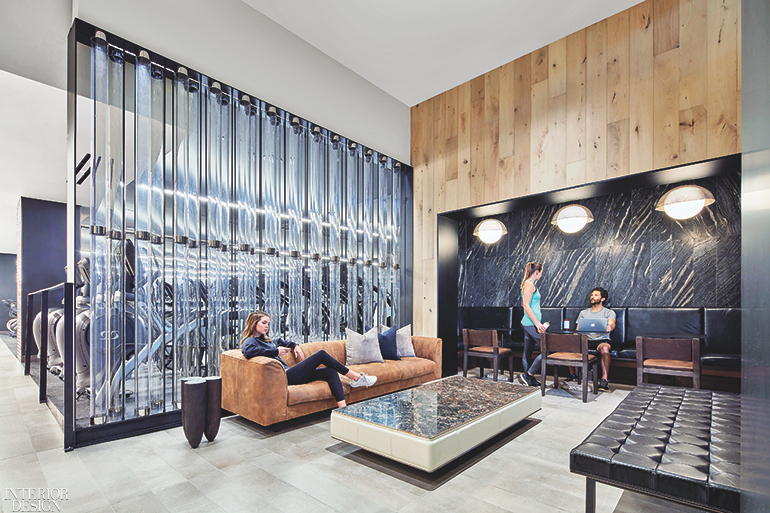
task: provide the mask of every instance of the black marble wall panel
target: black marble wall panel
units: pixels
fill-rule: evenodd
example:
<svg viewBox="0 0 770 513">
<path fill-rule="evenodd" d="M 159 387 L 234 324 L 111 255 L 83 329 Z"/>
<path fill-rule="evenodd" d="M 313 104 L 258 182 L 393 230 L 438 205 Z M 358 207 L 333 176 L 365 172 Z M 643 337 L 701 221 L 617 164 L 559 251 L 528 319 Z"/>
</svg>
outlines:
<svg viewBox="0 0 770 513">
<path fill-rule="evenodd" d="M 521 306 L 520 285 L 526 263 L 533 260 L 544 264 L 544 275 L 538 284 L 544 306 L 586 306 L 591 288 L 600 285 L 609 291 L 611 305 L 639 307 L 740 307 L 741 214 L 740 209 L 740 172 L 736 172 L 714 177 L 585 199 L 579 202 L 591 210 L 596 220 L 577 234 L 566 234 L 551 224 L 552 217 L 562 205 L 545 205 L 495 217 L 506 225 L 508 232 L 497 244 L 485 245 L 472 235 L 478 220 L 460 222 L 459 230 L 459 306 Z M 713 193 L 717 201 L 692 219 L 677 221 L 653 207 L 666 191 L 686 183 L 700 185 Z"/>
</svg>

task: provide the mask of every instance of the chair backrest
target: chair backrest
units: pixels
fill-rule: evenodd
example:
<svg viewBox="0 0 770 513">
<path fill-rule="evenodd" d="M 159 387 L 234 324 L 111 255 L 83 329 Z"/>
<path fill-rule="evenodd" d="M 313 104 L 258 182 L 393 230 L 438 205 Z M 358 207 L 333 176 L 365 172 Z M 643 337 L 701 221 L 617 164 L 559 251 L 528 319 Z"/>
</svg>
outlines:
<svg viewBox="0 0 770 513">
<path fill-rule="evenodd" d="M 541 323 L 549 322 L 552 328 L 550 329 L 561 329 L 563 324 L 564 314 L 564 308 L 558 307 L 542 307 L 541 310 Z"/>
<path fill-rule="evenodd" d="M 547 332 L 541 335 L 541 348 L 544 347 L 543 351 L 552 352 L 562 352 L 581 353 L 581 339 L 582 335 L 578 334 L 556 334 Z"/>
<path fill-rule="evenodd" d="M 483 330 L 463 329 L 463 340 L 465 346 L 481 346 L 498 347 L 498 336 L 496 330 Z"/>
<path fill-rule="evenodd" d="M 666 339 L 639 337 L 636 342 L 642 341 L 642 356 L 644 360 L 651 359 L 673 360 L 686 361 L 693 361 L 692 346 L 692 339 Z"/>
</svg>

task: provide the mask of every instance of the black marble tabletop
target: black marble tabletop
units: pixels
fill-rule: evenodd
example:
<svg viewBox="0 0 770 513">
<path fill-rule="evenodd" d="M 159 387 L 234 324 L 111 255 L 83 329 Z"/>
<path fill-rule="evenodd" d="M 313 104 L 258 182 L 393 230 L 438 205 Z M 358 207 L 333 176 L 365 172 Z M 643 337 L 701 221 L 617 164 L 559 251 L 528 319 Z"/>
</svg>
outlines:
<svg viewBox="0 0 770 513">
<path fill-rule="evenodd" d="M 453 376 L 414 388 L 371 399 L 335 410 L 336 414 L 345 415 L 424 438 L 431 439 L 531 394 L 540 392 L 539 388 L 529 387 L 508 383 Z"/>
</svg>

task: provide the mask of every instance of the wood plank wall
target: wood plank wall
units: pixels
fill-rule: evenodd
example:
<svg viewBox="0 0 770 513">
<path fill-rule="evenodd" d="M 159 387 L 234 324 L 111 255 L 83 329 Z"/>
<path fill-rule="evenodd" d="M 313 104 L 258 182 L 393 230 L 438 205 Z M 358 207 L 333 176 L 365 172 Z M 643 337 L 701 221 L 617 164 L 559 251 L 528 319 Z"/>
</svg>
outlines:
<svg viewBox="0 0 770 513">
<path fill-rule="evenodd" d="M 471 80 L 411 108 L 411 162 L 414 169 L 414 260 L 413 333 L 435 337 L 437 324 L 436 216 L 440 213 L 522 196 L 740 152 L 740 0 L 648 0 Z"/>
</svg>

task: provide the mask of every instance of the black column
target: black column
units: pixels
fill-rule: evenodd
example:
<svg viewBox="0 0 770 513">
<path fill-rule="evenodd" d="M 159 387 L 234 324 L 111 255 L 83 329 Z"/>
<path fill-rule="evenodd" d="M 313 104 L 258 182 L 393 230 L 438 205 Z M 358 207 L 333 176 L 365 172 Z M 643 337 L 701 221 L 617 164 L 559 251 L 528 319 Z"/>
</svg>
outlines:
<svg viewBox="0 0 770 513">
<path fill-rule="evenodd" d="M 438 337 L 442 339 L 442 373 L 443 377 L 457 374 L 457 344 L 458 286 L 459 272 L 458 247 L 459 223 L 455 220 L 439 215 L 437 219 L 437 231 L 438 237 L 437 260 L 438 328 L 437 326 Z"/>
</svg>

